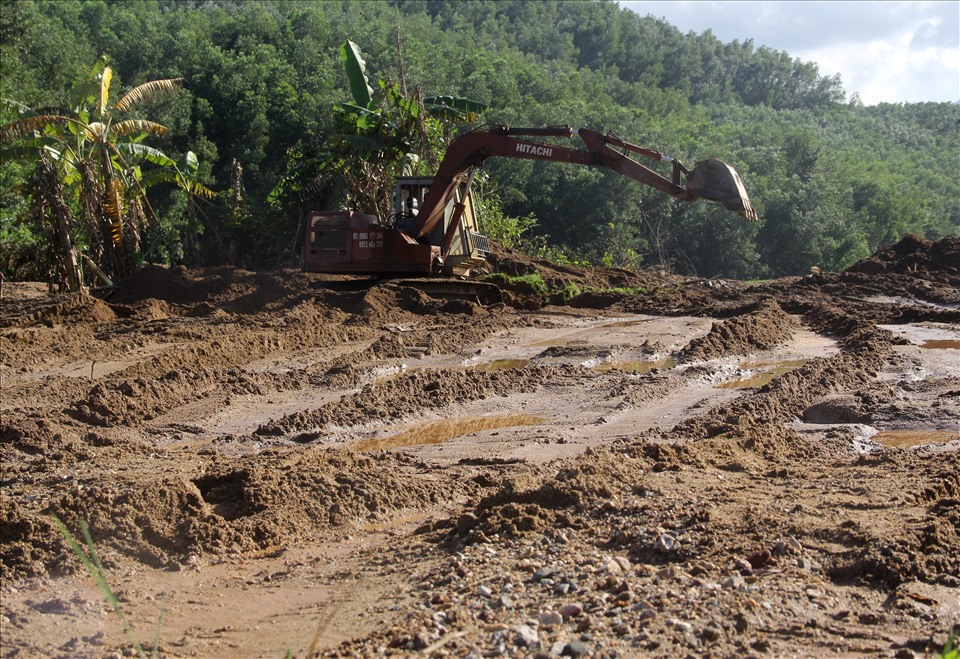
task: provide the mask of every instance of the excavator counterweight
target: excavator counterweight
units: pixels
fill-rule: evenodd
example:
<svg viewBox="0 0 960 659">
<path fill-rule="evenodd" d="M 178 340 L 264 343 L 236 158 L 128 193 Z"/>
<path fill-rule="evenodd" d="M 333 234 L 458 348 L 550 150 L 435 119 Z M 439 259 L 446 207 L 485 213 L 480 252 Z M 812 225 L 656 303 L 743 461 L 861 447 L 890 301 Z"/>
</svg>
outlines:
<svg viewBox="0 0 960 659">
<path fill-rule="evenodd" d="M 704 160 L 690 171 L 679 161 L 656 151 L 625 142 L 613 134 L 562 126 L 524 128 L 501 125 L 466 133 L 451 142 L 434 178 L 404 177 L 396 184 L 394 217 L 380 218 L 351 211 L 308 212 L 303 252 L 303 270 L 310 272 L 333 272 L 379 274 L 441 274 L 466 276 L 486 262 L 488 239 L 480 232 L 477 214 L 471 195 L 471 186 L 476 169 L 491 157 L 537 160 L 607 168 L 683 201 L 692 202 L 700 198 L 717 203 L 751 221 L 758 219 L 737 171 L 718 159 Z M 631 154 L 672 164 L 671 178 L 667 178 L 638 162 Z M 579 137 L 585 149 L 570 148 L 532 138 L 568 138 Z"/>
</svg>

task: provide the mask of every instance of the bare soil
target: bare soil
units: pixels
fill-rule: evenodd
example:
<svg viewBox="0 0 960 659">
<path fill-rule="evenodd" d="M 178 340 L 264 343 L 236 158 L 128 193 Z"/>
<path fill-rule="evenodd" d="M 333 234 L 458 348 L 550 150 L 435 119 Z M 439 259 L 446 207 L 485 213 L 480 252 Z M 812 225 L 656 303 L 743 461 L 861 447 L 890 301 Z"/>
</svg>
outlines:
<svg viewBox="0 0 960 659">
<path fill-rule="evenodd" d="M 844 271 L 758 283 L 693 279 L 658 273 L 561 266 L 502 251 L 492 265 L 510 276 L 536 274 L 561 295 L 543 297 L 519 283 L 495 306 L 432 297 L 415 288 L 360 278 L 219 268 L 192 270 L 148 266 L 104 296 L 50 296 L 40 284 L 4 282 L 0 323 L 2 394 L 0 501 L 0 653 L 4 657 L 131 657 L 135 641 L 168 657 L 394 656 L 723 656 L 912 657 L 941 652 L 960 615 L 960 239 L 932 242 L 911 236 Z M 51 520 L 54 514 L 77 534 L 85 522 L 132 631 L 129 635 Z"/>
</svg>

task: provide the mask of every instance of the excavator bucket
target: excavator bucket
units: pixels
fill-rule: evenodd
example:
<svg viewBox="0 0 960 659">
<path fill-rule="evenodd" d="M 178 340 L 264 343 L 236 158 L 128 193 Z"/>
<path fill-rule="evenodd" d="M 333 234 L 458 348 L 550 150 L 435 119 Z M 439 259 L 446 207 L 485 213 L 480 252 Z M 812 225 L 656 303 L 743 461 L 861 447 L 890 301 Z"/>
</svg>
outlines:
<svg viewBox="0 0 960 659">
<path fill-rule="evenodd" d="M 751 205 L 741 178 L 734 168 L 718 159 L 708 159 L 697 164 L 687 178 L 687 188 L 690 193 L 705 199 L 718 202 L 727 209 L 740 215 L 751 221 L 756 221 L 757 215 Z"/>
</svg>

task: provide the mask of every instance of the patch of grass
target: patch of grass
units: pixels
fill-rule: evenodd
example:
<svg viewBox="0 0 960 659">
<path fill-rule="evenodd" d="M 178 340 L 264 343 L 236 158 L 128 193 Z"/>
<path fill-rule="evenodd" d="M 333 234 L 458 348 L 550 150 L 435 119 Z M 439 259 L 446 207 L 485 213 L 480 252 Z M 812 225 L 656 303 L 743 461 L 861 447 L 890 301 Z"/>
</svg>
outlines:
<svg viewBox="0 0 960 659">
<path fill-rule="evenodd" d="M 960 659 L 960 649 L 956 645 L 955 646 L 958 634 L 957 628 L 954 628 L 951 632 L 943 651 L 940 656 L 940 659 Z"/>
<path fill-rule="evenodd" d="M 551 292 L 550 298 L 552 302 L 562 304 L 567 302 L 583 293 L 583 289 L 581 289 L 579 285 L 574 282 L 567 282 L 564 286 Z"/>
<path fill-rule="evenodd" d="M 546 295 L 549 293 L 549 288 L 540 274 L 531 274 L 516 276 L 509 276 L 503 273 L 493 273 L 487 276 L 486 280 L 498 285 L 518 292 L 527 294 Z"/>
<path fill-rule="evenodd" d="M 601 289 L 597 292 L 606 293 L 612 293 L 622 295 L 642 295 L 647 293 L 648 291 L 646 287 L 640 286 L 635 287 L 618 287 Z"/>
<path fill-rule="evenodd" d="M 83 547 L 61 520 L 55 515 L 51 514 L 52 520 L 67 542 L 73 552 L 80 560 L 117 615 L 125 632 L 132 642 L 138 657 L 146 659 L 147 655 L 142 646 L 137 639 L 133 629 L 128 620 L 118 599 L 109 584 L 106 573 L 94 544 L 88 528 L 84 521 L 79 521 L 80 529 L 84 542 Z M 150 657 L 158 657 L 160 633 L 164 616 L 166 598 L 164 594 L 164 604 L 158 617 L 157 628 Z"/>
<path fill-rule="evenodd" d="M 500 272 L 488 274 L 485 280 L 501 287 L 521 294 L 536 295 L 549 299 L 552 303 L 559 304 L 565 303 L 576 297 L 589 292 L 601 294 L 634 295 L 643 295 L 649 292 L 647 288 L 642 286 L 632 287 L 622 287 L 600 288 L 589 286 L 583 286 L 571 280 L 558 287 L 552 289 L 540 274 L 535 273 L 517 276 L 511 276 Z"/>
</svg>

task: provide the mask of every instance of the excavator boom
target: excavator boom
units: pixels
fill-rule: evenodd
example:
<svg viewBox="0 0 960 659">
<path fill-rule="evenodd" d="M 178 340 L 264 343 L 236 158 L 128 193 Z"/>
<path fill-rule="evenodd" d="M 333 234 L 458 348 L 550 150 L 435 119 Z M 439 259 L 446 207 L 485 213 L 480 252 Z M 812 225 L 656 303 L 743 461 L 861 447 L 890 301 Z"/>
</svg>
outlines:
<svg viewBox="0 0 960 659">
<path fill-rule="evenodd" d="M 739 176 L 733 168 L 717 159 L 711 159 L 698 164 L 691 173 L 678 161 L 659 152 L 628 143 L 609 133 L 604 134 L 588 129 L 575 130 L 568 126 L 540 128 L 523 128 L 499 126 L 487 131 L 475 131 L 459 137 L 450 145 L 434 179 L 434 183 L 421 208 L 413 233 L 419 238 L 429 234 L 440 220 L 451 193 L 459 179 L 469 168 L 482 166 L 487 157 L 501 157 L 549 161 L 607 168 L 634 179 L 683 201 L 693 201 L 700 198 L 720 203 L 726 208 L 752 221 L 757 218 Z M 673 163 L 673 177 L 668 179 L 631 158 L 627 152 L 644 156 L 653 160 Z M 583 150 L 528 140 L 523 137 L 545 136 L 569 138 L 578 135 L 587 149 Z M 687 177 L 687 187 L 681 185 L 681 173 Z"/>
</svg>

